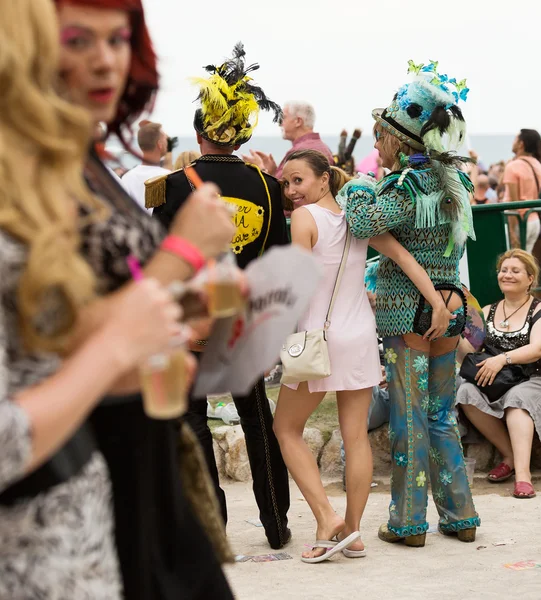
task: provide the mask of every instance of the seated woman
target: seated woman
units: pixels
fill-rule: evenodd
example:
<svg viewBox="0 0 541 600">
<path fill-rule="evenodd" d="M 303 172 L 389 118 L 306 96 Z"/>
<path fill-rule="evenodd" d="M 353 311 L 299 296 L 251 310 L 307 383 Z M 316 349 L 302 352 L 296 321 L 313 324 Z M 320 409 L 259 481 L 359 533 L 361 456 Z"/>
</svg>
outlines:
<svg viewBox="0 0 541 600">
<path fill-rule="evenodd" d="M 496 401 L 490 401 L 477 385 L 465 382 L 458 390 L 457 401 L 470 421 L 499 451 L 503 458 L 501 463 L 489 473 L 488 478 L 491 482 L 505 481 L 515 474 L 514 496 L 518 498 L 533 498 L 536 494 L 531 483 L 530 462 L 534 430 L 541 436 L 541 326 L 541 301 L 531 295 L 531 289 L 538 279 L 539 267 L 535 258 L 528 252 L 518 249 L 512 249 L 503 254 L 498 261 L 497 269 L 499 286 L 505 299 L 483 308 L 487 322 L 486 344 L 503 352 L 480 363 L 477 381 L 481 387 L 492 382 L 499 371 L 508 363 L 524 365 L 530 379 L 515 386 Z"/>
</svg>

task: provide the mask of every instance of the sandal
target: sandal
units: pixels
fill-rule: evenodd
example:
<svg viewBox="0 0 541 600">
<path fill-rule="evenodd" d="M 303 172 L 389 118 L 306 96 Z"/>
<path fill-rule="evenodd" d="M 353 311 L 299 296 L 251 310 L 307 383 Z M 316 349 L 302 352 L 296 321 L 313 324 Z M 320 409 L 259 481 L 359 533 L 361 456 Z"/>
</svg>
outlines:
<svg viewBox="0 0 541 600">
<path fill-rule="evenodd" d="M 531 483 L 527 482 L 519 481 L 516 482 L 514 487 L 513 496 L 518 499 L 530 499 L 535 497 L 536 493 Z"/>
<path fill-rule="evenodd" d="M 505 463 L 502 462 L 490 471 L 487 477 L 489 481 L 495 483 L 502 482 L 507 480 L 515 474 L 515 470 Z"/>
<path fill-rule="evenodd" d="M 366 557 L 366 549 L 360 550 L 349 550 L 347 547 L 342 549 L 342 552 L 345 557 L 350 558 L 359 558 Z M 338 537 L 336 536 L 332 539 L 338 542 L 339 542 Z M 360 534 L 359 537 L 360 539 Z"/>
<path fill-rule="evenodd" d="M 346 548 L 345 547 L 342 551 L 343 555 L 348 558 L 359 558 L 366 557 L 367 553 L 366 554 L 366 549 L 362 550 L 350 550 Z"/>
<path fill-rule="evenodd" d="M 318 540 L 312 545 L 312 549 L 319 548 L 325 548 L 326 552 L 320 556 L 312 558 L 305 558 L 301 556 L 301 561 L 306 563 L 313 564 L 328 560 L 351 544 L 361 537 L 360 531 L 356 531 L 345 538 L 340 542 L 328 540 Z"/>
</svg>

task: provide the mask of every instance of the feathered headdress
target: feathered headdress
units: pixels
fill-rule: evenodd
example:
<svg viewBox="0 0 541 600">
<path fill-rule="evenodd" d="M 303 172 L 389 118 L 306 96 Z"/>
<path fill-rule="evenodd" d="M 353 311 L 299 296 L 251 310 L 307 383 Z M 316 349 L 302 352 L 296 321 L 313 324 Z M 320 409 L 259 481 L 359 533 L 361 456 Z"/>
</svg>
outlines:
<svg viewBox="0 0 541 600">
<path fill-rule="evenodd" d="M 416 64 L 410 60 L 408 70 L 414 77 L 412 81 L 402 86 L 395 95 L 390 106 L 385 109 L 374 109 L 373 116 L 384 129 L 420 153 L 408 156 L 401 154 L 399 158 L 403 170 L 395 176 L 398 186 L 411 186 L 415 188 L 415 169 L 431 168 L 439 180 L 438 190 L 427 194 L 420 191 L 423 186 L 419 186 L 416 195 L 416 227 L 423 228 L 444 224 L 451 225 L 451 235 L 446 254 L 450 254 L 455 244 L 463 245 L 468 237 L 475 239 L 469 196 L 473 187 L 467 175 L 461 171 L 461 166 L 472 159 L 456 155 L 456 150 L 465 138 L 465 123 L 458 101 L 466 101 L 469 90 L 465 79 L 460 81 L 438 73 L 438 62 L 430 61 L 428 65 Z"/>
<path fill-rule="evenodd" d="M 280 122 L 283 113 L 279 105 L 268 99 L 262 89 L 254 84 L 248 74 L 260 68 L 255 63 L 245 67 L 245 52 L 243 44 L 239 42 L 234 47 L 232 57 L 219 66 L 209 65 L 203 68 L 212 75 L 207 79 L 201 78 L 191 78 L 192 82 L 200 87 L 198 99 L 202 107 L 195 112 L 194 127 L 204 138 L 217 145 L 230 146 L 243 144 L 249 140 L 258 121 L 258 114 L 261 109 L 274 112 L 274 122 Z"/>
<path fill-rule="evenodd" d="M 380 124 L 391 133 L 417 150 L 442 154 L 456 149 L 465 138 L 465 123 L 458 101 L 466 101 L 469 90 L 465 79 L 460 81 L 437 72 L 438 62 L 430 61 L 428 65 L 416 64 L 410 59 L 408 73 L 413 75 L 415 79 L 401 87 L 395 95 L 390 106 L 385 109 L 374 109 L 373 116 Z"/>
</svg>

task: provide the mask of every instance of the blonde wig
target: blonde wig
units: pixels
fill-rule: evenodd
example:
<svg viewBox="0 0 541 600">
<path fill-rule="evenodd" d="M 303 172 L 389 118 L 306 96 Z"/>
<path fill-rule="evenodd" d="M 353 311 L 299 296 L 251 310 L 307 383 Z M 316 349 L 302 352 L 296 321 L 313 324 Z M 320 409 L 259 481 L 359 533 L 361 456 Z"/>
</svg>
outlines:
<svg viewBox="0 0 541 600">
<path fill-rule="evenodd" d="M 391 169 L 393 171 L 401 170 L 401 166 L 399 156 L 402 153 L 408 156 L 419 152 L 393 135 L 386 129 L 381 126 L 377 121 L 374 125 L 373 130 L 374 135 L 379 134 L 382 139 L 382 144 L 386 153 L 391 156 L 393 156 L 395 160 Z"/>
<path fill-rule="evenodd" d="M 198 151 L 190 150 L 188 151 L 184 151 L 180 153 L 176 160 L 174 164 L 173 170 L 179 170 L 189 165 L 202 156 Z"/>
<path fill-rule="evenodd" d="M 0 21 L 0 204 L 0 228 L 27 247 L 27 259 L 18 287 L 18 307 L 23 341 L 30 350 L 61 351 L 65 348 L 80 306 L 93 296 L 95 283 L 92 271 L 79 253 L 79 225 L 78 208 L 82 203 L 92 215 L 104 209 L 89 193 L 82 176 L 82 167 L 90 140 L 90 121 L 85 111 L 74 107 L 57 96 L 54 87 L 58 73 L 59 32 L 54 6 L 50 0 L 11 0 L 2 2 L 2 17 Z M 48 311 L 54 311 L 55 319 L 52 328 Z"/>
</svg>

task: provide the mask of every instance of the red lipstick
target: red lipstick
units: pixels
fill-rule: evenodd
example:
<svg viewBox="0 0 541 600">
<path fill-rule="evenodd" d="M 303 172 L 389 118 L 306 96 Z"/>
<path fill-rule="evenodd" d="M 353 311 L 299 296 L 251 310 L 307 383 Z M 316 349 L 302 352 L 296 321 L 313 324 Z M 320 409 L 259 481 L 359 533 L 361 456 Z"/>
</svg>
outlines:
<svg viewBox="0 0 541 600">
<path fill-rule="evenodd" d="M 115 91 L 113 88 L 103 88 L 101 89 L 97 89 L 93 90 L 88 93 L 89 98 L 94 102 L 106 104 L 111 102 L 114 99 Z"/>
</svg>

